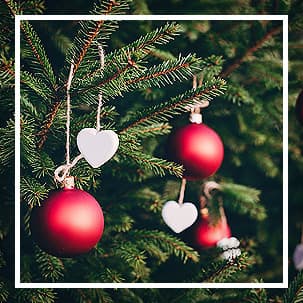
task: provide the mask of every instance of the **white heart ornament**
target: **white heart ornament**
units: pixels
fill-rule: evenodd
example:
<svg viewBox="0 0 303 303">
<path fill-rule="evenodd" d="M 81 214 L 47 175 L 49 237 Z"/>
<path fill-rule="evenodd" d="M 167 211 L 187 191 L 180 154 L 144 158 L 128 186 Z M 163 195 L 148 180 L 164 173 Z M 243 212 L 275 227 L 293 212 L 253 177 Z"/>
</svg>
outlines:
<svg viewBox="0 0 303 303">
<path fill-rule="evenodd" d="M 114 131 L 110 130 L 106 130 L 98 131 L 93 128 L 84 128 L 78 133 L 77 138 L 77 145 L 79 150 L 87 162 L 94 168 L 98 168 L 113 157 L 117 150 L 119 145 L 119 140 L 118 136 Z"/>
<path fill-rule="evenodd" d="M 167 201 L 163 207 L 162 212 L 162 216 L 164 221 L 174 232 L 179 233 L 183 231 L 187 228 L 191 226 L 195 221 L 197 219 L 198 213 L 197 209 L 193 203 L 187 202 L 181 204 L 176 202 L 177 201 Z"/>
</svg>

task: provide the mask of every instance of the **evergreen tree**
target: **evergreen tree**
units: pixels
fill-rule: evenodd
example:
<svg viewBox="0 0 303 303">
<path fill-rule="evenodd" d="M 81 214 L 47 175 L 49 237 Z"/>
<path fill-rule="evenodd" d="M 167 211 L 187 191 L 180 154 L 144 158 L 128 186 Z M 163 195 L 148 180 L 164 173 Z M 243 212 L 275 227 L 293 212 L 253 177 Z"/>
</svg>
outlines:
<svg viewBox="0 0 303 303">
<path fill-rule="evenodd" d="M 268 281 L 281 282 L 282 240 L 282 107 L 281 22 L 184 22 L 180 24 L 157 22 L 83 22 L 75 25 L 46 22 L 22 22 L 21 118 L 22 178 L 21 183 L 23 232 L 22 237 L 22 282 L 229 282 Z M 71 61 L 75 66 L 71 92 L 72 108 L 72 142 L 83 127 L 94 127 L 98 95 L 101 89 L 104 102 L 101 113 L 102 129 L 113 129 L 119 134 L 120 146 L 115 157 L 99 169 L 93 169 L 82 159 L 72 170 L 77 186 L 93 194 L 102 205 L 105 216 L 106 226 L 102 239 L 91 253 L 72 259 L 62 259 L 49 255 L 37 247 L 29 236 L 28 220 L 32 207 L 42 203 L 50 191 L 58 186 L 53 180 L 54 169 L 64 162 L 64 149 L 66 113 L 66 85 Z M 221 190 L 210 200 L 212 213 L 218 212 L 217 201 L 223 201 L 233 233 L 240 238 L 242 255 L 231 262 L 220 260 L 218 250 L 198 251 L 189 244 L 185 235 L 176 236 L 163 223 L 160 212 L 165 201 L 177 198 L 183 167 L 167 160 L 164 148 L 170 128 L 187 123 L 189 105 L 204 99 L 211 99 L 211 106 L 204 113 L 204 120 L 222 136 L 225 148 L 225 161 L 218 174 L 209 179 L 221 183 Z M 242 291 L 197 289 L 185 290 L 130 290 L 77 289 L 73 290 L 29 289 L 14 291 L 9 279 L 12 275 L 10 252 L 12 235 L 12 173 L 14 150 L 13 98 L 14 78 L 12 36 L 6 35 L 1 42 L 1 97 L 2 125 L 1 148 L 2 188 L 5 197 L 1 219 L 1 248 L 0 263 L 2 276 L 0 300 L 4 302 L 241 302 L 301 302 L 302 275 L 296 278 L 283 298 L 263 289 Z M 297 37 L 302 22 L 296 13 L 299 3 L 289 7 L 281 1 L 274 8 L 264 2 L 241 7 L 229 5 L 231 11 L 241 13 L 290 12 L 293 37 Z M 129 1 L 109 1 L 95 6 L 93 14 L 111 14 L 156 12 L 148 2 L 136 1 L 128 9 Z M 44 2 L 26 1 L 19 4 L 6 0 L 1 5 L 6 17 L 1 28 L 7 33 L 13 27 L 13 15 L 17 13 L 42 13 Z M 187 186 L 186 199 L 197 203 L 202 182 L 191 182 Z M 98 50 L 99 43 L 105 48 L 105 67 L 101 74 Z M 193 74 L 204 80 L 195 91 L 191 87 Z M 294 92 L 300 80 L 294 68 L 292 82 Z M 195 9 L 198 3 L 185 8 L 189 11 Z M 260 191 L 252 188 L 262 189 L 262 203 L 259 202 Z M 207 3 L 209 12 L 213 12 L 212 3 Z M 79 153 L 72 143 L 72 154 Z M 300 55 L 294 51 L 294 61 Z"/>
</svg>

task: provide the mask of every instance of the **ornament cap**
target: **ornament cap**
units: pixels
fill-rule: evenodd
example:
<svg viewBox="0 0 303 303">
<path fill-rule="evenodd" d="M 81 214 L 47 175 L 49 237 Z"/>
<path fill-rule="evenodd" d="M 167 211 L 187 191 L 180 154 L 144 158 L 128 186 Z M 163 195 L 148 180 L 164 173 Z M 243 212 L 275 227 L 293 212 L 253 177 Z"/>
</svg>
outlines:
<svg viewBox="0 0 303 303">
<path fill-rule="evenodd" d="M 190 115 L 189 119 L 191 123 L 195 123 L 200 124 L 202 123 L 202 115 L 203 114 L 197 113 L 192 112 Z"/>
<path fill-rule="evenodd" d="M 74 189 L 74 178 L 73 176 L 69 176 L 65 178 L 63 182 L 64 188 L 65 189 Z"/>
<path fill-rule="evenodd" d="M 200 212 L 201 216 L 205 218 L 206 217 L 208 217 L 209 213 L 209 211 L 207 207 L 203 207 L 205 208 L 200 209 Z"/>
</svg>

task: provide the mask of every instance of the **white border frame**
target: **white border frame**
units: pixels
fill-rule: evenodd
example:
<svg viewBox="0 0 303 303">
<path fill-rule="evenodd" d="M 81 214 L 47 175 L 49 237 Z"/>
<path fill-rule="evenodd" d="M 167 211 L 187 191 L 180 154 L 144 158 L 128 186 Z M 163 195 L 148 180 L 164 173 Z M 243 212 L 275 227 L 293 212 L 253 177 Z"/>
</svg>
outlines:
<svg viewBox="0 0 303 303">
<path fill-rule="evenodd" d="M 15 287 L 18 288 L 287 288 L 288 286 L 288 16 L 286 15 L 16 15 L 15 20 L 15 68 L 16 72 L 15 81 L 15 151 Z M 238 21 L 261 20 L 278 20 L 283 21 L 283 282 L 281 283 L 22 283 L 20 280 L 20 20 L 27 20 L 48 21 L 63 20 L 116 20 L 120 21 L 133 20 L 139 21 L 154 20 L 162 21 L 199 20 L 233 20 Z"/>
</svg>

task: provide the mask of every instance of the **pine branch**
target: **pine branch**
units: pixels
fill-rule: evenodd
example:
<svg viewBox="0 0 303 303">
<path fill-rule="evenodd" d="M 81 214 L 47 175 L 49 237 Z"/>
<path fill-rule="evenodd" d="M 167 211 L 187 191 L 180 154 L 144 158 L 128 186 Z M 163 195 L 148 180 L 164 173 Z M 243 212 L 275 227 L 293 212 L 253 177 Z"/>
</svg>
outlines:
<svg viewBox="0 0 303 303">
<path fill-rule="evenodd" d="M 42 127 L 40 132 L 36 135 L 40 138 L 37 144 L 37 146 L 39 150 L 42 149 L 42 148 L 45 143 L 47 139 L 47 135 L 52 125 L 58 111 L 62 102 L 63 101 L 55 101 L 52 105 L 51 111 L 50 112 L 47 117 L 47 119 Z"/>
<path fill-rule="evenodd" d="M 15 294 L 17 298 L 18 302 L 39 303 L 55 303 L 56 298 L 56 294 L 52 289 L 48 289 L 44 288 L 46 289 L 17 289 Z"/>
<path fill-rule="evenodd" d="M 20 76 L 20 81 L 26 85 L 31 89 L 38 95 L 44 99 L 45 101 L 49 101 L 49 99 L 54 98 L 53 93 L 53 91 L 42 81 L 41 80 L 30 73 L 26 71 L 21 71 Z"/>
<path fill-rule="evenodd" d="M 43 78 L 45 83 L 49 83 L 54 91 L 56 90 L 56 79 L 53 70 L 40 39 L 31 25 L 28 21 L 23 21 L 19 23 L 25 36 L 25 38 L 31 50 L 31 53 L 27 55 L 29 55 L 32 61 L 31 63 L 32 67 L 38 71 Z"/>
<path fill-rule="evenodd" d="M 177 96 L 173 98 L 168 101 L 147 109 L 140 110 L 133 118 L 125 123 L 120 129 L 119 133 L 122 134 L 128 132 L 134 132 L 138 126 L 147 126 L 152 124 L 166 121 L 173 116 L 180 114 L 184 112 L 188 112 L 190 106 L 192 106 L 201 103 L 202 100 L 211 100 L 212 98 L 222 94 L 225 87 L 225 81 L 221 79 L 215 79 L 214 81 L 210 81 L 205 83 L 200 87 L 195 90 L 194 89 L 190 90 L 183 94 Z"/>
<path fill-rule="evenodd" d="M 119 214 L 118 212 L 117 215 L 114 219 L 113 217 L 112 223 L 110 228 L 115 231 L 118 232 L 125 232 L 130 231 L 134 223 L 135 222 L 133 218 L 128 215 L 124 213 Z"/>
<path fill-rule="evenodd" d="M 177 296 L 174 295 L 174 297 L 170 299 L 169 303 L 178 303 L 189 302 L 194 303 L 203 302 L 208 299 L 210 298 L 211 294 L 209 289 L 188 289 L 186 290 L 182 290 L 181 294 L 180 294 Z"/>
<path fill-rule="evenodd" d="M 128 68 L 132 66 L 133 62 L 139 63 L 149 54 L 154 50 L 156 45 L 162 45 L 167 43 L 172 40 L 181 31 L 181 27 L 175 23 L 168 23 L 164 26 L 156 29 L 150 32 L 131 43 L 119 49 L 112 52 L 105 56 L 105 64 L 103 74 L 106 75 L 112 75 L 109 79 L 115 79 L 119 76 L 123 74 Z M 91 83 L 100 83 L 104 76 L 99 74 L 99 62 L 91 62 L 93 72 L 87 74 L 82 76 L 81 79 L 75 79 L 75 83 L 77 83 L 77 80 L 81 81 L 81 86 L 86 87 L 91 86 Z"/>
<path fill-rule="evenodd" d="M 0 282 L 0 302 L 3 303 L 7 302 L 9 295 L 8 285 L 6 283 L 2 282 Z"/>
<path fill-rule="evenodd" d="M 173 162 L 170 162 L 166 160 L 154 157 L 139 151 L 130 150 L 124 146 L 120 146 L 119 153 L 121 155 L 126 159 L 131 159 L 141 167 L 151 171 L 155 174 L 160 176 L 164 176 L 166 172 L 167 172 L 180 178 L 181 178 L 183 173 L 183 169 L 182 165 L 179 165 Z"/>
<path fill-rule="evenodd" d="M 12 0 L 4 0 L 4 1 L 6 4 L 12 16 L 15 17 L 16 14 L 20 14 L 20 8 L 18 7 L 16 2 Z"/>
<path fill-rule="evenodd" d="M 6 59 L 3 55 L 0 59 L 0 64 L 1 62 L 0 69 L 0 80 L 1 78 L 0 88 L 9 87 L 7 88 L 12 88 L 14 87 L 14 83 L 15 73 L 13 67 L 14 61 L 11 59 Z"/>
<path fill-rule="evenodd" d="M 156 86 L 161 87 L 167 84 L 171 85 L 174 81 L 180 81 L 188 79 L 192 77 L 193 73 L 200 71 L 199 64 L 201 60 L 193 55 L 189 55 L 182 58 L 180 54 L 179 57 L 173 60 L 166 61 L 161 64 L 153 66 L 148 69 L 144 67 L 140 68 L 136 68 L 129 64 L 124 66 L 108 78 L 106 77 L 98 78 L 96 79 L 102 82 L 95 82 L 89 83 L 89 86 L 83 89 L 78 90 L 78 96 L 86 95 L 86 99 L 93 98 L 99 89 L 102 89 L 104 97 L 109 96 L 113 97 L 121 95 L 124 92 L 132 91 L 136 89 L 142 89 Z"/>
<path fill-rule="evenodd" d="M 102 283 L 120 283 L 125 281 L 125 280 L 122 276 L 122 275 L 117 272 L 117 271 L 106 268 L 101 274 L 100 276 Z"/>
<path fill-rule="evenodd" d="M 13 164 L 14 155 L 15 151 L 14 145 L 15 137 L 15 124 L 13 120 L 8 120 L 7 125 L 5 128 L 0 128 L 0 171 L 2 171 L 9 166 L 12 166 Z"/>
<path fill-rule="evenodd" d="M 108 21 L 100 20 L 98 21 L 83 21 L 79 22 L 80 28 L 77 35 L 74 40 L 73 46 L 69 51 L 67 55 L 67 62 L 71 63 L 73 60 L 74 66 L 73 75 L 75 75 L 79 68 L 82 63 L 90 51 L 93 56 L 97 51 L 97 47 L 93 48 L 93 44 L 102 32 L 102 40 L 108 39 L 109 35 L 117 28 L 117 21 Z M 121 0 L 118 2 L 114 0 L 108 0 L 106 4 L 102 4 L 101 6 L 96 5 L 94 9 L 91 13 L 94 14 L 108 15 L 109 14 L 118 14 L 125 13 L 128 8 L 128 0 Z"/>
<path fill-rule="evenodd" d="M 283 302 L 286 303 L 296 303 L 303 302 L 303 273 L 301 270 L 290 284 L 286 292 L 283 297 Z"/>
<path fill-rule="evenodd" d="M 148 244 L 150 240 L 155 246 L 157 246 L 161 248 L 169 254 L 173 254 L 181 259 L 185 264 L 189 260 L 194 262 L 198 262 L 199 258 L 199 254 L 194 250 L 176 237 L 164 233 L 164 232 L 156 230 L 132 230 L 129 234 L 129 236 L 133 237 L 142 241 L 144 241 Z"/>
<path fill-rule="evenodd" d="M 202 283 L 219 283 L 230 282 L 234 281 L 241 272 L 247 270 L 252 264 L 252 260 L 248 257 L 247 253 L 242 253 L 242 255 L 232 261 L 225 261 L 221 260 L 221 261 L 214 262 L 207 268 L 202 270 Z"/>
<path fill-rule="evenodd" d="M 200 60 L 193 55 L 190 54 L 185 57 L 181 57 L 181 55 L 176 59 L 165 61 L 162 64 L 155 66 L 143 71 L 142 76 L 134 79 L 130 79 L 125 82 L 125 86 L 131 87 L 140 82 L 144 81 L 144 87 L 149 87 L 157 84 L 158 87 L 164 86 L 166 84 L 171 84 L 177 80 L 180 81 L 185 80 L 193 76 L 193 72 L 194 73 L 199 71 L 198 64 Z M 151 81 L 157 78 L 161 80 L 157 83 Z M 142 88 L 142 83 L 140 83 L 140 87 Z"/>
<path fill-rule="evenodd" d="M 169 134 L 171 130 L 172 126 L 170 124 L 166 123 L 159 123 L 146 127 L 138 127 L 136 130 L 136 134 L 135 134 L 137 138 L 141 138 L 156 137 L 154 136 Z"/>
<path fill-rule="evenodd" d="M 266 33 L 262 38 L 255 42 L 255 44 L 246 50 L 246 51 L 241 57 L 236 59 L 225 69 L 220 73 L 220 77 L 224 78 L 228 76 L 235 70 L 250 57 L 254 54 L 253 53 L 263 46 L 263 44 L 273 36 L 279 34 L 282 30 L 282 26 L 278 26 L 278 27 L 273 28 Z"/>
<path fill-rule="evenodd" d="M 261 192 L 259 190 L 242 185 L 231 183 L 221 183 L 221 189 L 224 205 L 236 211 L 241 214 L 248 214 L 253 218 L 260 221 L 265 219 L 267 215 L 264 206 L 260 204 L 260 197 Z"/>
<path fill-rule="evenodd" d="M 102 289 L 75 289 L 77 290 L 72 292 L 72 296 L 76 299 L 76 302 L 83 303 L 93 303 L 97 302 L 104 303 L 114 303 L 113 299 L 111 297 L 108 293 L 108 292 Z"/>
<path fill-rule="evenodd" d="M 64 276 L 64 266 L 62 261 L 58 258 L 50 255 L 46 253 L 39 249 L 38 250 L 36 254 L 36 260 L 38 264 L 38 266 L 43 278 L 47 281 L 50 280 L 51 282 L 55 282 L 57 281 Z"/>
<path fill-rule="evenodd" d="M 150 270 L 146 265 L 146 258 L 147 260 L 146 252 L 138 249 L 134 243 L 129 241 L 127 243 L 126 241 L 121 244 L 119 243 L 115 249 L 115 255 L 119 256 L 132 270 L 131 275 L 135 277 L 135 281 L 142 280 L 144 281 L 149 275 L 150 274 Z"/>
<path fill-rule="evenodd" d="M 21 196 L 24 200 L 30 207 L 39 206 L 40 206 L 41 202 L 48 196 L 49 189 L 46 188 L 45 183 L 44 185 L 40 184 L 37 180 L 29 177 L 22 177 L 21 180 L 20 184 Z"/>
<path fill-rule="evenodd" d="M 227 89 L 224 95 L 223 96 L 224 99 L 230 101 L 234 104 L 240 105 L 245 104 L 253 104 L 254 102 L 254 100 L 247 90 L 243 87 L 239 85 L 232 84 L 228 84 Z"/>
<path fill-rule="evenodd" d="M 243 301 L 251 303 L 267 303 L 268 301 L 267 293 L 266 289 L 252 289 L 248 291 L 246 295 L 243 299 Z M 260 281 L 255 281 L 256 283 Z"/>
</svg>

